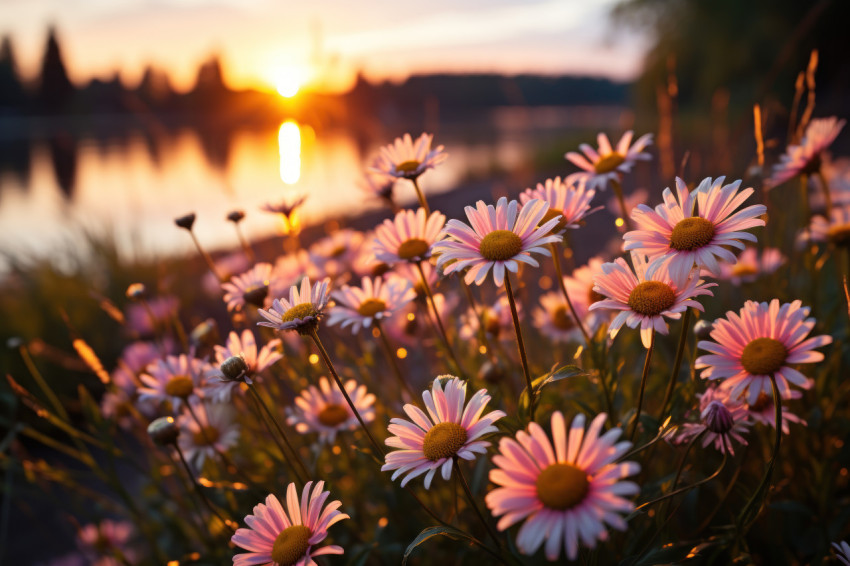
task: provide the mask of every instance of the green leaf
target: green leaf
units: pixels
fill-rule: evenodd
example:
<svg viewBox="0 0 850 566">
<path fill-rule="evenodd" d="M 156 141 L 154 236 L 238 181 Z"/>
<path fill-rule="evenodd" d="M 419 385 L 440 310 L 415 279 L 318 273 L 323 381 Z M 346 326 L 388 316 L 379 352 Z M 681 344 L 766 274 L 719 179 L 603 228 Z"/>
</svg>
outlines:
<svg viewBox="0 0 850 566">
<path fill-rule="evenodd" d="M 566 379 L 586 375 L 582 369 L 575 365 L 568 365 L 552 370 L 547 374 L 533 380 L 531 385 L 536 397 L 538 397 L 544 387 L 550 384 Z M 526 415 L 529 408 L 530 399 L 528 393 L 528 386 L 522 390 L 519 400 L 519 410 L 522 415 Z"/>
<path fill-rule="evenodd" d="M 475 538 L 464 532 L 449 526 L 434 526 L 423 529 L 415 539 L 408 546 L 404 553 L 402 565 L 406 565 L 407 561 L 411 554 L 419 545 L 432 538 L 438 536 L 445 536 L 454 540 L 466 540 L 473 544 L 480 544 Z"/>
</svg>

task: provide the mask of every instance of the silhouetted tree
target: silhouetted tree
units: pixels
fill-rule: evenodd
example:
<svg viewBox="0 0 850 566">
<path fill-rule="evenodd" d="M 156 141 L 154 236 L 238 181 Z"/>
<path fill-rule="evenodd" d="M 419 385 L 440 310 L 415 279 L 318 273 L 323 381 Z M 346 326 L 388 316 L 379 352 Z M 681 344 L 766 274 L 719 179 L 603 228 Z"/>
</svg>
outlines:
<svg viewBox="0 0 850 566">
<path fill-rule="evenodd" d="M 0 45 L 0 114 L 16 110 L 20 110 L 25 104 L 25 95 L 22 83 L 19 76 L 14 54 L 11 38 L 8 36 L 4 36 Z"/>
<path fill-rule="evenodd" d="M 60 112 L 68 110 L 74 94 L 75 89 L 68 76 L 57 37 L 55 27 L 49 29 L 46 49 L 41 68 L 38 93 L 38 101 L 40 109 L 47 112 Z"/>
</svg>

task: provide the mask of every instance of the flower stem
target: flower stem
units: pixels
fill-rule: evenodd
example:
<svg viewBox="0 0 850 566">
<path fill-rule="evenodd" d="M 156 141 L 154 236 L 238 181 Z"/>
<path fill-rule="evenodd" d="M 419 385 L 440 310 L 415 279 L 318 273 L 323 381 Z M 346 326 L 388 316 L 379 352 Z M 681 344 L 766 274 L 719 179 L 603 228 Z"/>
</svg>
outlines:
<svg viewBox="0 0 850 566">
<path fill-rule="evenodd" d="M 578 315 L 570 298 L 564 282 L 564 277 L 560 260 L 559 249 L 556 243 L 551 243 L 550 246 L 557 279 L 559 286 L 577 326 L 580 330 L 587 346 L 591 345 L 591 339 L 580 318 Z"/>
<path fill-rule="evenodd" d="M 831 218 L 832 206 L 832 201 L 828 183 L 820 167 L 817 172 L 818 177 L 823 191 L 825 202 L 825 215 L 828 220 Z"/>
<path fill-rule="evenodd" d="M 225 280 L 218 271 L 210 255 L 204 250 L 196 236 L 192 230 L 189 230 L 190 235 L 198 251 L 206 263 L 209 269 L 219 282 L 223 283 L 227 281 Z"/>
<path fill-rule="evenodd" d="M 627 211 L 623 193 L 622 186 L 616 178 L 612 178 L 610 182 L 620 205 L 622 217 L 625 223 L 626 229 L 630 232 L 633 228 L 632 223 Z"/>
<path fill-rule="evenodd" d="M 379 338 L 385 352 L 387 358 L 388 358 L 394 374 L 401 387 L 411 398 L 415 398 L 415 395 L 409 384 L 406 381 L 403 376 L 396 357 L 383 329 L 378 319 L 375 319 L 374 322 L 379 334 Z"/>
<path fill-rule="evenodd" d="M 286 447 L 292 454 L 297 465 L 297 469 L 293 465 L 293 471 L 296 477 L 302 485 L 306 482 L 310 475 L 300 456 L 294 446 L 289 442 L 287 437 L 281 427 L 260 395 L 258 394 L 253 385 L 248 385 L 248 389 L 253 396 L 259 406 L 263 409 L 269 420 L 274 426 L 284 443 Z M 285 458 L 289 458 L 282 446 L 278 442 L 273 432 L 269 428 L 269 431 Z M 263 419 L 267 427 L 268 429 L 268 423 Z"/>
<path fill-rule="evenodd" d="M 505 276 L 505 287 L 510 307 L 517 340 L 517 344 L 528 392 L 529 400 L 529 409 L 530 421 L 535 421 L 536 399 L 536 395 L 533 388 L 527 358 L 526 351 L 520 326 L 516 304 L 510 281 L 510 275 L 506 271 Z"/>
<path fill-rule="evenodd" d="M 634 439 L 639 423 L 647 379 L 649 371 L 650 363 L 654 346 L 655 336 L 655 331 L 653 328 L 650 335 L 650 344 L 646 356 L 642 373 L 642 374 L 637 407 L 630 435 L 629 437 L 630 441 Z"/>
<path fill-rule="evenodd" d="M 418 184 L 418 180 L 415 177 L 411 179 L 418 198 L 421 207 L 425 210 L 426 216 L 430 216 L 431 213 L 430 208 L 425 197 Z"/>
<path fill-rule="evenodd" d="M 435 302 L 432 291 L 422 268 L 421 262 L 416 262 L 415 264 L 420 275 L 421 280 L 434 315 L 439 332 L 452 362 L 460 374 L 465 374 L 454 352 L 449 341 Z"/>
<path fill-rule="evenodd" d="M 348 404 L 349 407 L 357 419 L 362 429 L 366 434 L 377 454 L 383 457 L 385 453 L 383 449 L 374 438 L 368 429 L 359 412 L 351 399 L 340 378 L 321 341 L 315 328 L 311 328 L 310 336 L 317 347 L 321 357 L 325 365 L 335 381 L 338 388 Z"/>
<path fill-rule="evenodd" d="M 210 500 L 206 496 L 197 481 L 182 451 L 175 442 L 174 446 L 179 456 L 179 458 L 195 490 L 199 497 L 212 514 L 224 524 L 228 528 L 233 532 L 236 532 L 230 521 L 222 517 L 220 513 L 215 508 Z"/>
<path fill-rule="evenodd" d="M 241 246 L 249 262 L 254 263 L 255 261 L 255 255 L 253 249 L 250 244 L 245 238 L 238 223 L 235 223 L 235 228 Z"/>
<path fill-rule="evenodd" d="M 667 406 L 671 399 L 680 370 L 689 329 L 691 313 L 691 309 L 687 308 L 682 319 L 682 326 L 678 345 L 675 360 L 672 368 L 670 380 L 665 394 L 657 420 L 661 421 L 663 419 Z"/>
<path fill-rule="evenodd" d="M 803 213 L 803 224 L 804 228 L 808 228 L 811 214 L 809 202 L 808 187 L 808 175 L 804 173 L 800 177 L 800 191 L 801 205 Z"/>
<path fill-rule="evenodd" d="M 477 505 L 464 475 L 463 474 L 458 462 L 456 455 L 453 459 L 453 466 L 462 486 L 463 490 L 470 505 L 477 515 L 479 520 L 485 527 L 489 535 L 495 544 L 497 548 L 501 548 L 500 540 L 497 536 Z"/>
</svg>

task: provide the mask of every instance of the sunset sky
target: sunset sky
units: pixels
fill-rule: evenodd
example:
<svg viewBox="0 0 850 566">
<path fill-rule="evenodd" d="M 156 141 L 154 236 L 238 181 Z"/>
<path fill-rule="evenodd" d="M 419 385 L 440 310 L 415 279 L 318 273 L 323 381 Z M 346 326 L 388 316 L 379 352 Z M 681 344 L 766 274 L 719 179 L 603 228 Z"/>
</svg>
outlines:
<svg viewBox="0 0 850 566">
<path fill-rule="evenodd" d="M 232 87 L 274 88 L 280 81 L 312 82 L 315 88 L 345 89 L 359 69 L 369 77 L 399 79 L 415 72 L 467 71 L 570 73 L 629 78 L 637 73 L 646 44 L 643 38 L 630 31 L 616 28 L 607 17 L 616 0 L 537 0 L 513 3 L 503 0 L 433 0 L 426 2 L 323 0 L 301 1 L 241 0 L 0 0 L 0 34 L 12 35 L 20 68 L 28 79 L 35 74 L 43 52 L 47 25 L 56 24 L 72 80 L 83 82 L 93 77 L 109 77 L 119 68 L 126 83 L 135 84 L 147 62 L 166 70 L 179 90 L 192 86 L 198 64 L 216 52 L 223 57 L 226 79 Z"/>
</svg>

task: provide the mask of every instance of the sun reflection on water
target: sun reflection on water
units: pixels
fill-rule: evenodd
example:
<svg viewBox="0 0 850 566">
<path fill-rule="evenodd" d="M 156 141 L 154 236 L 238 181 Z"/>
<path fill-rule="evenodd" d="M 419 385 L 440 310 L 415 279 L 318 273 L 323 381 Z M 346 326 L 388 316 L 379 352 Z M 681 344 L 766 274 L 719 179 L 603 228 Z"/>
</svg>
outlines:
<svg viewBox="0 0 850 566">
<path fill-rule="evenodd" d="M 278 140 L 280 160 L 280 177 L 284 184 L 294 184 L 298 182 L 301 174 L 301 132 L 299 126 L 295 121 L 287 120 L 281 126 L 279 130 Z"/>
</svg>

